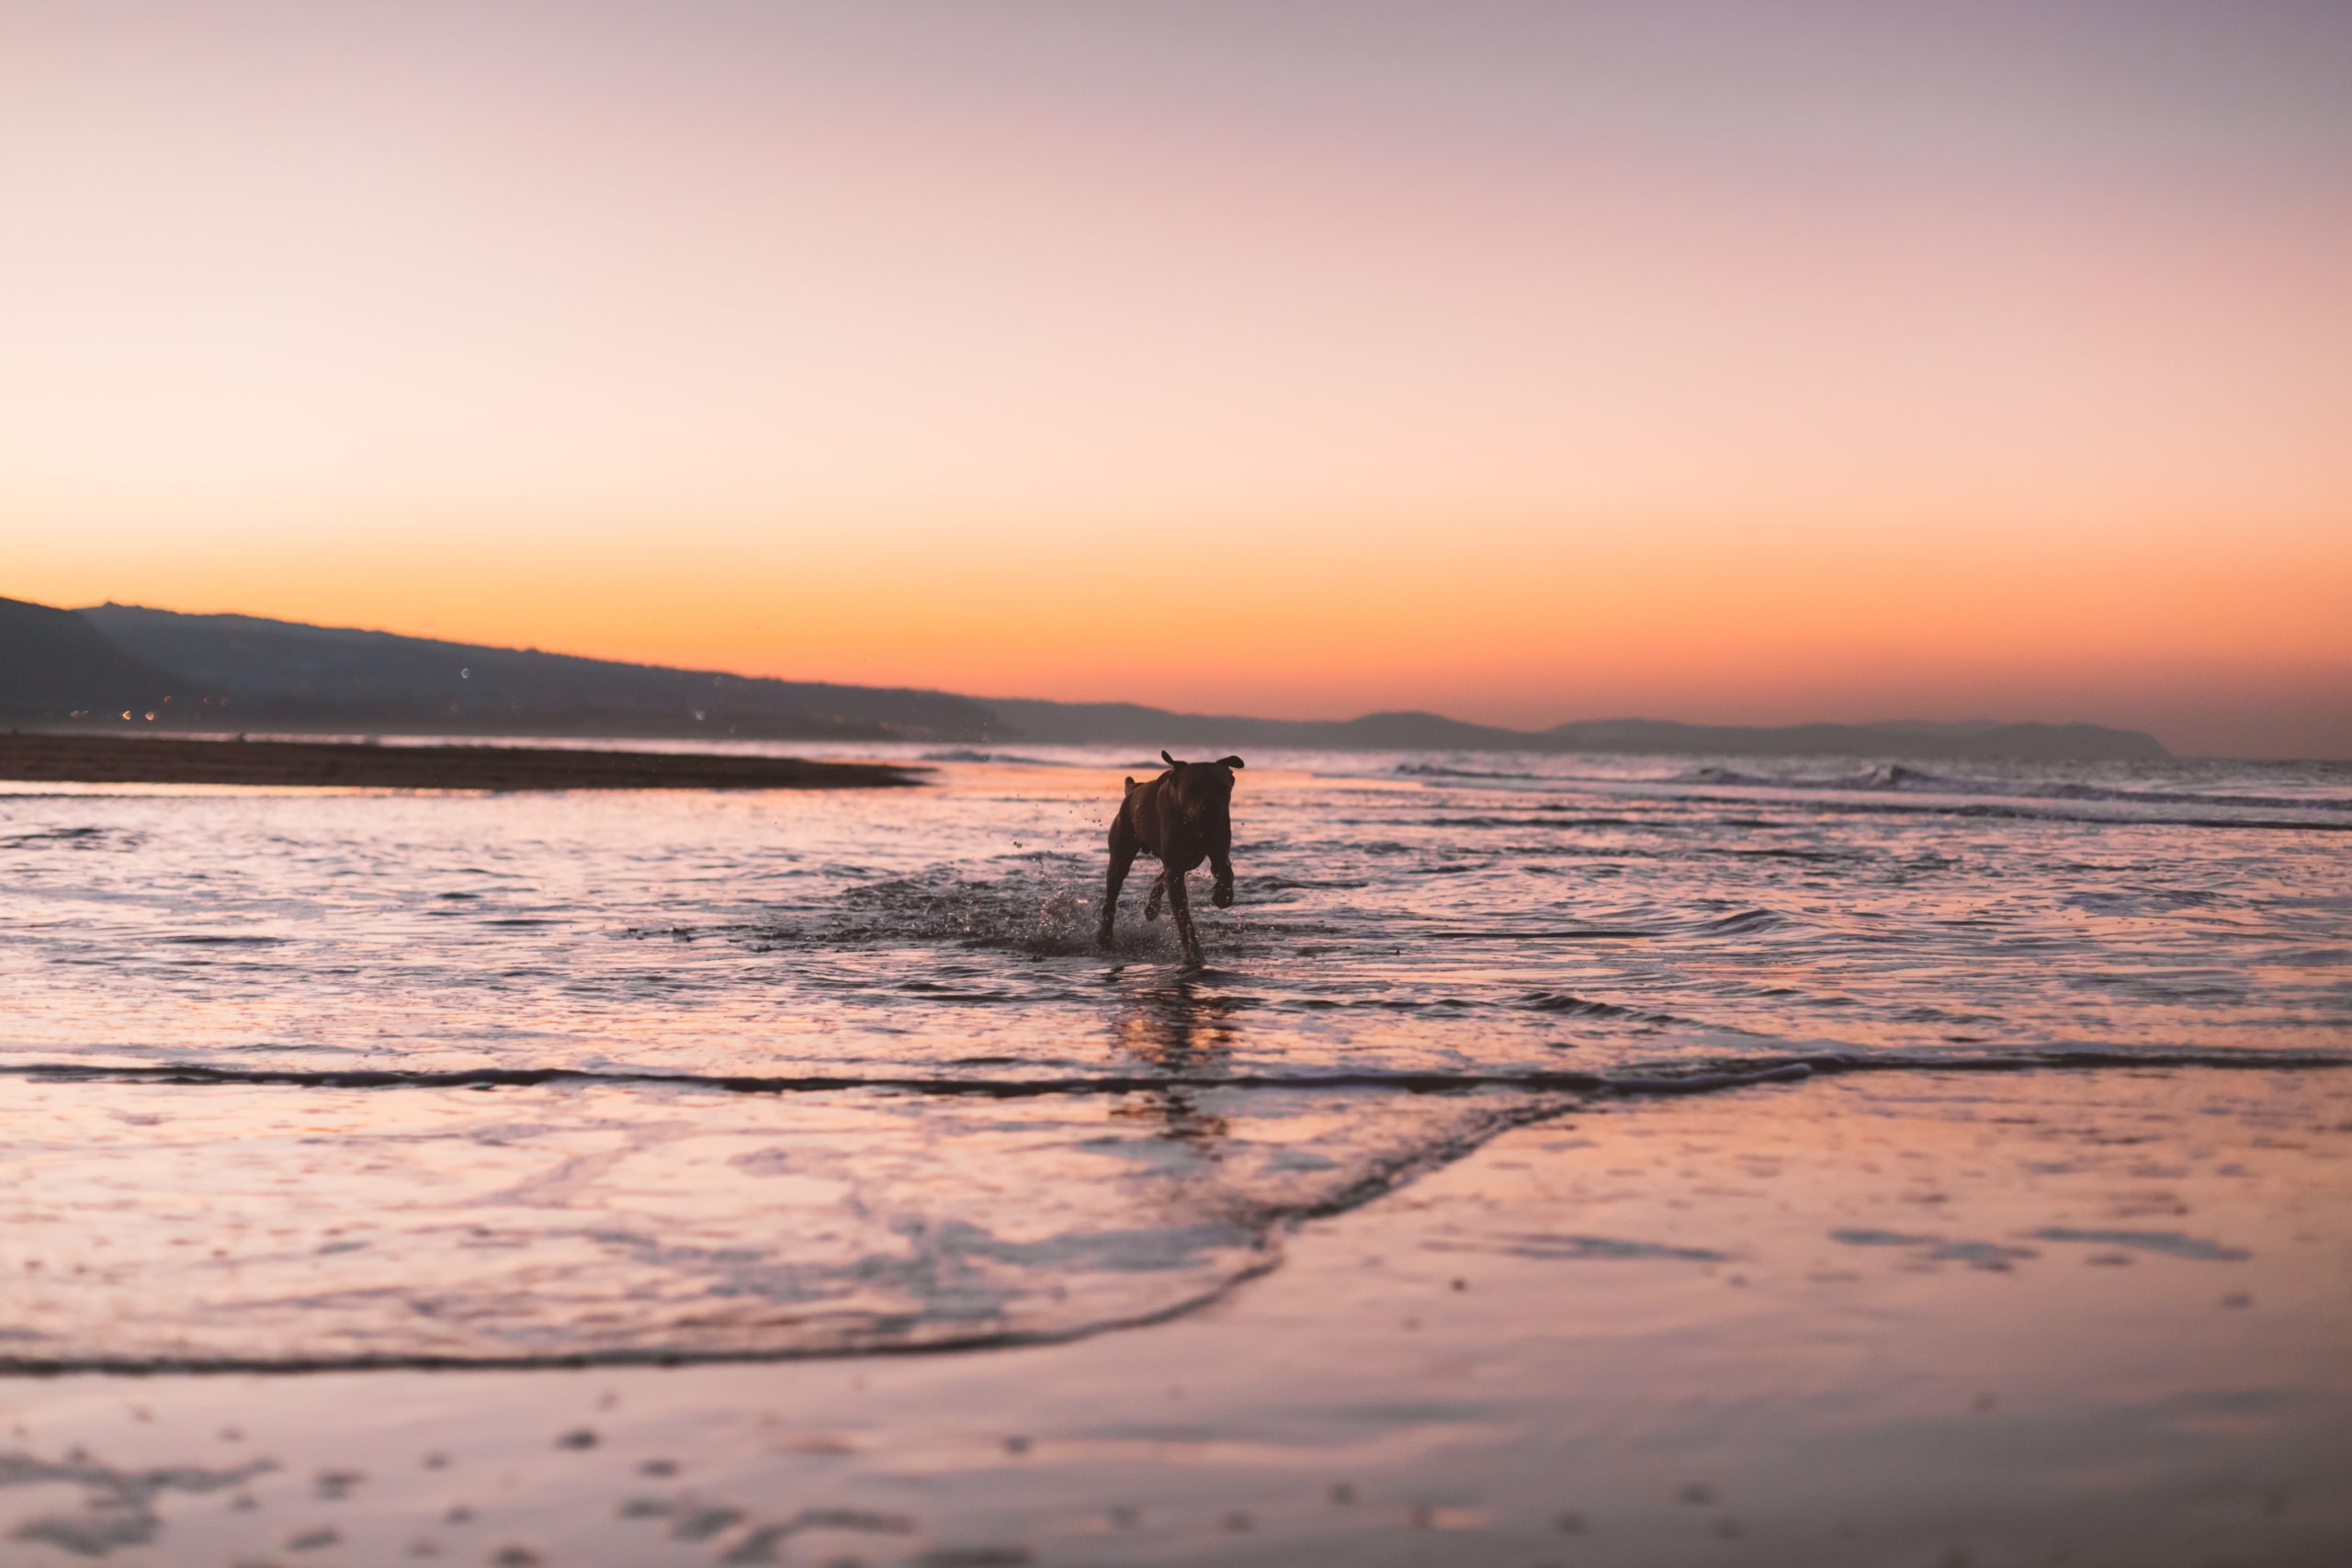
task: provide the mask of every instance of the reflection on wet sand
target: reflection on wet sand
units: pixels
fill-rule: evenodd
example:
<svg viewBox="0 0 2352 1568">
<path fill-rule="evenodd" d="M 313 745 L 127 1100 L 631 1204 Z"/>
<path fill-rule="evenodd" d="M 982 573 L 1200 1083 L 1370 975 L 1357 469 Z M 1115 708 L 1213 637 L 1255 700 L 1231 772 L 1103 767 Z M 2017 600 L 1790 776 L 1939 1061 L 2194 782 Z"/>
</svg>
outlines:
<svg viewBox="0 0 2352 1568">
<path fill-rule="evenodd" d="M 1236 1048 L 1242 1004 L 1216 983 L 1184 968 L 1129 965 L 1114 971 L 1108 978 L 1118 997 L 1109 1027 L 1113 1058 L 1148 1065 L 1175 1077 L 1194 1077 L 1225 1066 Z M 1159 1121 L 1161 1136 L 1187 1145 L 1213 1160 L 1230 1130 L 1226 1118 L 1203 1110 L 1193 1090 L 1174 1085 L 1124 1097 L 1112 1113 L 1122 1118 Z"/>
<path fill-rule="evenodd" d="M 0 1074 L 0 1157 L 24 1195 L 0 1224 L 0 1372 L 584 1364 L 803 1356 L 1025 1342 L 1085 1334 L 1183 1312 L 1273 1264 L 1285 1221 L 1371 1201 L 1407 1173 L 1466 1149 L 1536 1103 L 1529 1096 L 1485 1093 L 1427 1100 L 1365 1089 L 1167 1089 L 1001 1097 L 870 1089 L 745 1094 L 704 1086 L 566 1082 L 466 1089 L 67 1080 Z"/>
</svg>

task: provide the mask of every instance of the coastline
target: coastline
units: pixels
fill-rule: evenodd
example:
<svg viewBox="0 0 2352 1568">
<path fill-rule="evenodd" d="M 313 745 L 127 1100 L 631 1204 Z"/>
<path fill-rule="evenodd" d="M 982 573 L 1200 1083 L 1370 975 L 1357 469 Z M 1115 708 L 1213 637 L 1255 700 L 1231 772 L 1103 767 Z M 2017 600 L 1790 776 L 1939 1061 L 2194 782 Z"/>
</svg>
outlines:
<svg viewBox="0 0 2352 1568">
<path fill-rule="evenodd" d="M 492 745 L 382 745 L 352 741 L 260 740 L 12 732 L 0 736 L 0 781 L 17 783 L 187 784 L 510 792 L 518 791 L 690 789 L 750 790 L 902 787 L 921 783 L 912 770 L 877 763 L 818 761 L 794 758 Z"/>
<path fill-rule="evenodd" d="M 2347 1088 L 2334 1075 L 2187 1070 L 1984 1078 L 1929 1074 L 1753 1088 L 1673 1100 L 1584 1104 L 1513 1132 L 1359 1210 L 1296 1225 L 1262 1278 L 1170 1323 L 1032 1348 L 752 1365 L 0 1380 L 0 1462 L 21 1487 L 0 1499 L 11 1562 L 345 1560 L 640 1565 L 847 1561 L 938 1568 L 1071 1562 L 1659 1564 L 2336 1563 L 2352 1527 L 2333 1468 L 2352 1426 L 2343 1313 Z"/>
</svg>

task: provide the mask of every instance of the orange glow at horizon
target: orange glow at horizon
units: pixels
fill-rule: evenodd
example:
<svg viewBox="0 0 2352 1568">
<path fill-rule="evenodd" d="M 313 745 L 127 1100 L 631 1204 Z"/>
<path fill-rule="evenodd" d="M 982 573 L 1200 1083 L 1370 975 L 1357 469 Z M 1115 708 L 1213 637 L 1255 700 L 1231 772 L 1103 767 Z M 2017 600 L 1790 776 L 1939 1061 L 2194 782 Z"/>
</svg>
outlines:
<svg viewBox="0 0 2352 1568">
<path fill-rule="evenodd" d="M 247 613 L 761 674 L 1309 717 L 1413 706 L 1526 728 L 1624 713 L 1735 723 L 1882 717 L 2086 719 L 2148 728 L 2183 751 L 2352 756 L 2352 18 L 2262 4 L 2157 20 L 2086 0 L 1965 28 L 1926 7 L 1761 23 L 1748 7 L 1698 7 L 1706 23 L 1496 5 L 1453 22 L 1409 6 L 1351 7 L 1351 28 L 1023 8 L 917 23 L 857 7 L 466 11 L 128 7 L 129 26 L 56 10 L 0 17 L 0 190 L 17 236 L 0 256 L 0 595 Z"/>
</svg>

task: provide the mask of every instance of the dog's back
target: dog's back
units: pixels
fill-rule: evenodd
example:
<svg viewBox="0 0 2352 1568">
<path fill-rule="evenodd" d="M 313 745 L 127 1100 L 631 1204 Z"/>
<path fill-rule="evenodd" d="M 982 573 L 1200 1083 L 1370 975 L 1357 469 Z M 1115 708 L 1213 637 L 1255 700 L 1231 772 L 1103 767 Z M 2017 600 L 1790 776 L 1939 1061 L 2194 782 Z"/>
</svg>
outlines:
<svg viewBox="0 0 2352 1568">
<path fill-rule="evenodd" d="M 1140 783 L 1132 776 L 1126 777 L 1120 818 L 1144 848 L 1157 856 L 1159 852 L 1159 794 L 1173 770 L 1170 770 Z"/>
</svg>

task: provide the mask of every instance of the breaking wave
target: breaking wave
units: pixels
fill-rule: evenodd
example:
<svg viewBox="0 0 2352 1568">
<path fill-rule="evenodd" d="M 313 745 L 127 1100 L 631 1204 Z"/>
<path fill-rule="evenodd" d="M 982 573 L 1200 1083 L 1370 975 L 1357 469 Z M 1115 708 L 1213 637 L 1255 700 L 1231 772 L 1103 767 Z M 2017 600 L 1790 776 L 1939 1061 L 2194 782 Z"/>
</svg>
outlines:
<svg viewBox="0 0 2352 1568">
<path fill-rule="evenodd" d="M 1941 774 L 1899 763 L 1884 763 L 1857 773 L 1830 776 L 1754 773 L 1713 764 L 1687 769 L 1661 782 L 1733 787 L 1854 792 L 1895 792 L 1926 795 L 2176 807 L 2322 811 L 2352 814 L 2352 798 L 2318 795 L 2284 795 L 2129 788 L 2069 780 L 1967 778 Z"/>
</svg>

